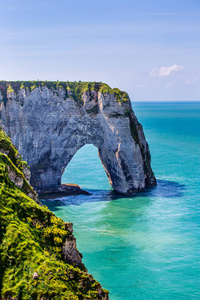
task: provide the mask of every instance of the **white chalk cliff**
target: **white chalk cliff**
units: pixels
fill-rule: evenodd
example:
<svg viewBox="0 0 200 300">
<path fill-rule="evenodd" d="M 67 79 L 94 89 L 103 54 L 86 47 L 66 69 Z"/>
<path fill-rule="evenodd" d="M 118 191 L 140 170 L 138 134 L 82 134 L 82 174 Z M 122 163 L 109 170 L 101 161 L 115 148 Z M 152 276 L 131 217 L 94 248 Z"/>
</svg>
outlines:
<svg viewBox="0 0 200 300">
<path fill-rule="evenodd" d="M 70 88 L 70 83 L 63 83 L 54 87 L 50 87 L 44 83 L 35 85 L 32 89 L 25 88 L 25 83 L 19 88 L 10 84 L 5 93 L 0 83 L 1 123 L 25 161 L 27 161 L 31 171 L 31 183 L 38 193 L 50 190 L 56 189 L 60 186 L 62 174 L 70 161 L 78 150 L 86 144 L 92 144 L 98 148 L 98 152 L 110 183 L 115 191 L 122 194 L 132 194 L 136 192 L 156 185 L 156 180 L 151 168 L 151 158 L 149 148 L 144 135 L 143 130 L 132 109 L 130 100 L 127 94 L 116 89 L 110 89 L 107 85 L 99 83 L 77 83 Z"/>
</svg>

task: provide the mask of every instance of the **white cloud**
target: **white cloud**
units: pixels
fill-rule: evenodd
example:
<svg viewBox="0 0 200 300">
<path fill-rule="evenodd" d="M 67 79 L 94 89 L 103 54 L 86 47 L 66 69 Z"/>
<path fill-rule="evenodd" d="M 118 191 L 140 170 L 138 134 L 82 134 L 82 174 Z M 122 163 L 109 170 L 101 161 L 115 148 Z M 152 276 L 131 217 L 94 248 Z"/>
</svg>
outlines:
<svg viewBox="0 0 200 300">
<path fill-rule="evenodd" d="M 169 67 L 165 67 L 157 68 L 152 69 L 149 73 L 149 77 L 164 77 L 168 76 L 173 72 L 181 71 L 184 70 L 184 67 L 176 64 Z"/>
</svg>

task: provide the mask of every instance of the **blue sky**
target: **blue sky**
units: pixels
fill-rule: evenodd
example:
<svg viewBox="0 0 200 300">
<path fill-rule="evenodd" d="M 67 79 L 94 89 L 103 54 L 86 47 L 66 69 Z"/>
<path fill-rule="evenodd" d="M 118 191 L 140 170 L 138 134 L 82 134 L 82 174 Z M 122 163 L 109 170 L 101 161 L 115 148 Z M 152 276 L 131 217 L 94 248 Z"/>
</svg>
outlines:
<svg viewBox="0 0 200 300">
<path fill-rule="evenodd" d="M 128 92 L 132 101 L 190 101 L 200 100 L 200 0 L 106 0 L 70 0 L 59 0 L 55 1 L 49 0 L 17 0 L 0 1 L 0 72 L 2 80 L 63 80 L 102 81 L 107 83 L 112 87 L 117 87 Z"/>
</svg>

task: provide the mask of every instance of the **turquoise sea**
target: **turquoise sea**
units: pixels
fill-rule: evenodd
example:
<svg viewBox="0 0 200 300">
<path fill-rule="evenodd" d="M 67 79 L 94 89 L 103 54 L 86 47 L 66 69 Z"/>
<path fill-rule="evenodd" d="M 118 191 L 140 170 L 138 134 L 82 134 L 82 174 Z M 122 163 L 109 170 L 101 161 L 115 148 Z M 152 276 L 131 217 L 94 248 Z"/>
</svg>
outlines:
<svg viewBox="0 0 200 300">
<path fill-rule="evenodd" d="M 145 191 L 132 197 L 117 196 L 110 187 L 104 170 L 98 157 L 97 150 L 93 145 L 87 145 L 78 151 L 66 169 L 62 179 L 63 183 L 77 183 L 83 188 L 91 192 L 92 196 L 73 196 L 44 202 L 55 214 L 65 220 L 74 224 L 74 233 L 79 251 L 83 253 L 83 260 L 89 271 L 110 293 L 110 300 L 157 299 L 200 299 L 200 106 L 199 102 L 177 103 L 132 103 L 133 108 L 144 129 L 145 134 L 150 147 L 152 158 L 152 166 L 159 184 L 154 189 Z"/>
</svg>

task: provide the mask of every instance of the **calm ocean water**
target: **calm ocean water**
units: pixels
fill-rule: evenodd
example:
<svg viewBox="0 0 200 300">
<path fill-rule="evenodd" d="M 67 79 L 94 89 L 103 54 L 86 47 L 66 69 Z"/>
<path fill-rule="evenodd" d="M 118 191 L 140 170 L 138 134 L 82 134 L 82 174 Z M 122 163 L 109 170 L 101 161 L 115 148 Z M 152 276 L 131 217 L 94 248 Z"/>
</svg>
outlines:
<svg viewBox="0 0 200 300">
<path fill-rule="evenodd" d="M 110 187 L 104 170 L 98 157 L 97 150 L 93 145 L 87 145 L 78 151 L 68 166 L 63 176 L 63 183 L 76 183 L 93 193 L 91 196 L 80 195 L 44 202 L 55 214 L 65 220 L 74 224 L 74 232 L 79 250 L 83 255 L 83 260 L 89 271 L 110 293 L 110 300 L 157 299 L 200 299 L 200 168 L 200 103 L 133 103 L 133 108 L 144 129 L 146 137 L 149 143 L 152 157 L 152 166 L 158 181 L 158 186 L 151 190 L 141 193 L 134 197 L 116 196 Z"/>
</svg>

